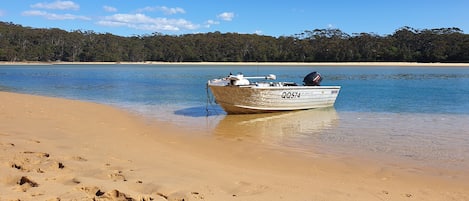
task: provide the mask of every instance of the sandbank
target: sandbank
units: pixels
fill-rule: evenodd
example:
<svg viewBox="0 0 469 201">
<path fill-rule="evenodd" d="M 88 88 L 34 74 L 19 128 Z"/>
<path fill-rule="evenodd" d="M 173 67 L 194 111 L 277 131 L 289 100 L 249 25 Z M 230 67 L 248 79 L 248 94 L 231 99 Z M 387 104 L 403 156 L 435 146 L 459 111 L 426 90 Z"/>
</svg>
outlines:
<svg viewBox="0 0 469 201">
<path fill-rule="evenodd" d="M 143 118 L 109 106 L 86 102 L 5 92 L 0 92 L 0 200 L 270 200 L 328 200 L 332 201 L 355 200 L 469 200 L 468 172 L 458 173 L 421 167 L 417 168 L 407 164 L 386 165 L 378 161 L 357 158 L 321 155 L 308 156 L 293 152 L 274 150 L 246 142 L 200 135 L 191 135 L 190 132 L 201 132 Z"/>
<path fill-rule="evenodd" d="M 349 66 L 350 67 L 469 67 L 469 63 L 430 63 L 408 62 L 168 62 L 148 61 L 143 62 L 0 62 L 0 67 L 3 65 L 115 65 L 119 64 L 126 65 L 190 65 L 194 66 L 198 65 L 211 66 L 224 65 L 247 66 L 304 66 L 327 67 L 332 67 L 336 66 L 345 67 Z"/>
</svg>

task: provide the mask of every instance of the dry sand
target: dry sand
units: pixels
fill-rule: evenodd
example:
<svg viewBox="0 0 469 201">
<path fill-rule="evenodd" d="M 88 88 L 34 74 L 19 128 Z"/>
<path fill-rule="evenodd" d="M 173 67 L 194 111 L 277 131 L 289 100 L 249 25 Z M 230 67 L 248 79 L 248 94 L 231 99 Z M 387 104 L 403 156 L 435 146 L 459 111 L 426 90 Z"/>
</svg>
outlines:
<svg viewBox="0 0 469 201">
<path fill-rule="evenodd" d="M 456 172 L 426 168 L 417 168 L 407 164 L 388 165 L 374 160 L 321 155 L 311 156 L 304 156 L 298 153 L 275 150 L 242 141 L 221 139 L 202 135 L 190 135 L 192 131 L 155 121 L 151 122 L 109 106 L 71 100 L 0 92 L 0 201 L 9 200 L 215 200 L 324 200 L 328 201 L 361 200 L 469 200 L 469 187 L 468 172 Z"/>
<path fill-rule="evenodd" d="M 324 67 L 328 66 L 357 67 L 355 66 L 362 67 L 469 67 L 469 63 L 430 63 L 408 62 L 161 62 L 155 61 L 133 62 L 3 62 L 0 61 L 0 67 L 3 65 L 114 65 L 118 64 L 135 65 L 192 65 L 215 66 L 231 65 L 242 66 L 313 66 Z"/>
</svg>

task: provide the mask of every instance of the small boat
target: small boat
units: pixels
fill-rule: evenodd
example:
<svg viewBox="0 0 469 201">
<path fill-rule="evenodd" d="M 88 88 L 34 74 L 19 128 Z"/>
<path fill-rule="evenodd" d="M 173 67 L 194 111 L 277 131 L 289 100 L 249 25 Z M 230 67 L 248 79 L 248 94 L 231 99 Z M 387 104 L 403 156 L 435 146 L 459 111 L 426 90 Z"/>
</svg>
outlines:
<svg viewBox="0 0 469 201">
<path fill-rule="evenodd" d="M 246 77 L 242 74 L 232 75 L 222 78 L 209 80 L 208 85 L 217 103 L 225 110 L 227 114 L 240 114 L 259 113 L 287 111 L 313 109 L 333 106 L 341 88 L 340 86 L 319 86 L 322 79 L 321 75 L 315 71 L 305 76 L 303 85 L 299 85 L 293 82 L 272 82 L 277 78 L 272 74 L 266 76 Z M 253 82 L 250 80 L 267 80 L 265 81 Z"/>
</svg>

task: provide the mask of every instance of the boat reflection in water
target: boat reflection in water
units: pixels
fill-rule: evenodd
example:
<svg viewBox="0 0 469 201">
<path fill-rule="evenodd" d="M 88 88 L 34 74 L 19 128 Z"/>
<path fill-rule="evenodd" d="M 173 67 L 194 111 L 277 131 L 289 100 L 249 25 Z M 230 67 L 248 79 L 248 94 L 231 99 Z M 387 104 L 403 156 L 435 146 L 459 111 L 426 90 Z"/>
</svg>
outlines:
<svg viewBox="0 0 469 201">
<path fill-rule="evenodd" d="M 316 141 L 318 137 L 323 131 L 337 127 L 338 121 L 338 115 L 334 108 L 329 108 L 295 111 L 288 112 L 238 115 L 226 115 L 218 124 L 214 130 L 214 134 L 218 137 L 230 138 L 238 140 L 252 141 L 267 144 L 274 145 L 301 146 L 299 148 L 309 142 Z"/>
</svg>

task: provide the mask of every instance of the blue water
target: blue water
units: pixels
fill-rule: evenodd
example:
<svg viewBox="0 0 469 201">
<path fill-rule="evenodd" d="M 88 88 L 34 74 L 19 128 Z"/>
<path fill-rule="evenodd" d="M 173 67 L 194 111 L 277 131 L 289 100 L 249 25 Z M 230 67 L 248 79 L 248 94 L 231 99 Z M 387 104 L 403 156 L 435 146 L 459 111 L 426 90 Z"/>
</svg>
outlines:
<svg viewBox="0 0 469 201">
<path fill-rule="evenodd" d="M 161 104 L 172 104 L 178 106 L 205 106 L 207 99 L 205 84 L 208 79 L 220 77 L 232 72 L 242 72 L 247 75 L 263 75 L 271 73 L 276 74 L 278 80 L 301 83 L 303 76 L 312 71 L 318 71 L 324 76 L 323 85 L 339 85 L 343 87 L 335 106 L 336 111 L 411 113 L 469 114 L 469 68 L 456 68 L 444 67 L 440 68 L 408 67 L 381 67 L 377 68 L 363 67 L 324 67 L 262 66 L 258 67 L 254 66 L 241 67 L 237 66 L 176 66 L 116 65 L 55 65 L 51 66 L 0 66 L 0 89 L 17 92 L 69 98 L 92 101 L 103 103 L 133 103 L 150 105 Z M 192 115 L 199 115 L 206 110 L 196 111 Z"/>
<path fill-rule="evenodd" d="M 0 90 L 82 100 L 114 105 L 148 117 L 206 131 L 207 135 L 223 136 L 227 138 L 233 137 L 228 131 L 234 128 L 249 127 L 242 135 L 236 137 L 254 141 L 271 146 L 279 146 L 305 151 L 343 154 L 352 151 L 388 155 L 420 161 L 451 161 L 452 165 L 468 165 L 469 151 L 469 73 L 469 67 L 316 67 L 294 66 L 245 66 L 163 65 L 58 65 L 16 66 L 0 65 Z M 228 74 L 241 72 L 247 75 L 259 75 L 276 74 L 278 80 L 301 83 L 304 76 L 312 71 L 319 71 L 324 79 L 321 85 L 338 85 L 342 87 L 334 108 L 314 113 L 272 114 L 268 116 L 254 116 L 228 117 L 214 102 L 208 103 L 206 84 L 207 80 L 224 76 Z M 317 115 L 327 117 L 322 119 L 316 119 Z"/>
</svg>

